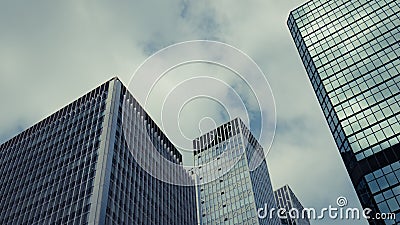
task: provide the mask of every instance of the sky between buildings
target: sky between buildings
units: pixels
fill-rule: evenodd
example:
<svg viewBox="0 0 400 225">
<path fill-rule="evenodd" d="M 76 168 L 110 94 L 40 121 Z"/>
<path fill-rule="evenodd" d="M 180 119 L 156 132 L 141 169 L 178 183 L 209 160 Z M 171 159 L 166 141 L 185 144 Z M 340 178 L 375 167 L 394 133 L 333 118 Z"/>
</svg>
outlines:
<svg viewBox="0 0 400 225">
<path fill-rule="evenodd" d="M 277 127 L 274 140 L 267 156 L 268 165 L 274 189 L 289 184 L 305 207 L 314 207 L 318 209 L 331 205 L 336 206 L 336 199 L 340 196 L 347 197 L 350 207 L 360 207 L 351 183 L 318 104 L 287 27 L 286 22 L 289 12 L 306 1 L 297 0 L 211 1 L 101 1 L 39 1 L 0 0 L 0 100 L 2 104 L 0 111 L 0 143 L 5 141 L 64 106 L 113 76 L 118 76 L 127 86 L 137 67 L 153 53 L 172 44 L 184 41 L 201 39 L 214 40 L 226 43 L 240 49 L 253 59 L 264 73 L 271 88 L 275 100 Z M 212 65 L 185 65 L 170 72 L 158 82 L 146 108 L 156 121 L 173 121 L 177 116 L 173 108 L 177 106 L 176 97 L 170 96 L 170 103 L 162 111 L 156 99 L 176 89 L 175 96 L 183 95 L 193 88 L 199 89 L 225 100 L 233 99 L 229 87 L 233 88 L 242 100 L 251 108 L 256 102 L 231 71 Z M 229 110 L 232 115 L 244 115 L 240 104 L 231 101 L 226 110 L 214 101 L 200 99 L 189 103 L 181 112 L 182 121 L 181 130 L 189 139 L 210 128 L 211 120 L 199 120 L 205 116 L 212 117 L 217 125 L 226 122 Z M 216 85 L 208 79 L 193 84 L 187 83 L 176 88 L 177 84 L 193 76 L 202 77 L 218 77 L 228 84 L 229 88 Z M 347 221 L 324 219 L 311 222 L 316 225 L 329 224 L 367 224 L 366 221 Z M 130 84 L 130 91 L 136 96 L 140 96 L 140 82 L 145 82 L 146 76 Z M 249 114 L 251 129 L 259 130 L 258 124 L 260 117 L 254 116 L 251 109 Z M 166 135 L 175 135 L 173 131 Z M 138 98 L 140 102 L 146 101 Z"/>
</svg>

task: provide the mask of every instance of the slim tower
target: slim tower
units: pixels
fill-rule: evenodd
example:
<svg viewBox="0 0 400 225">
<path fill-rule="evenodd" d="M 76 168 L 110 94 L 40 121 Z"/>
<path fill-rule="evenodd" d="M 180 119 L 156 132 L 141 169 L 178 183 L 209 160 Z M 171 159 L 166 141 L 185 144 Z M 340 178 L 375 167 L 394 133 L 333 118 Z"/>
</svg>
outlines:
<svg viewBox="0 0 400 225">
<path fill-rule="evenodd" d="M 262 147 L 239 118 L 233 120 L 198 138 L 193 141 L 194 149 L 194 163 L 197 170 L 196 173 L 198 175 L 197 184 L 200 193 L 199 216 L 202 224 L 206 225 L 219 224 L 255 224 L 276 225 L 280 224 L 277 216 L 262 218 L 258 217 L 258 209 L 263 208 L 264 210 L 266 204 L 270 208 L 275 208 L 275 203 L 267 166 Z"/>
<path fill-rule="evenodd" d="M 302 210 L 304 209 L 302 205 L 296 196 L 288 185 L 286 185 L 274 191 L 274 194 L 278 209 L 285 209 L 281 219 L 282 225 L 310 225 L 310 223 L 306 213 L 306 212 Z M 297 213 L 298 211 L 298 218 L 291 218 L 294 216 L 289 213 L 290 211 L 291 210 L 296 210 Z M 296 215 L 296 213 L 293 214 Z"/>
</svg>

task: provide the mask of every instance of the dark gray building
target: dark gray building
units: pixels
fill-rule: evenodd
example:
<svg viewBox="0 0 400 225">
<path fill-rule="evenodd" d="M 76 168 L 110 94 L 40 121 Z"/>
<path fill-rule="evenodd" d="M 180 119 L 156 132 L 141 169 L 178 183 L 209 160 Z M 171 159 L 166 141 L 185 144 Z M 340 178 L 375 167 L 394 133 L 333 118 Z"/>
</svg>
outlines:
<svg viewBox="0 0 400 225">
<path fill-rule="evenodd" d="M 199 192 L 199 216 L 202 224 L 206 225 L 223 224 L 245 224 L 252 225 L 256 224 L 271 225 L 280 225 L 278 217 L 273 213 L 273 217 L 259 218 L 258 213 L 258 209 L 263 208 L 267 205 L 269 209 L 275 208 L 275 203 L 270 179 L 266 161 L 264 155 L 263 149 L 258 142 L 240 119 L 238 118 L 224 124 L 193 141 L 194 151 L 194 163 L 197 176 L 198 174 L 197 185 Z"/>
<path fill-rule="evenodd" d="M 302 209 L 304 209 L 302 205 L 296 196 L 288 185 L 286 185 L 274 191 L 275 200 L 277 205 L 278 210 L 279 209 L 284 209 L 284 214 L 279 216 L 283 217 L 281 219 L 281 221 L 282 225 L 310 225 L 308 214 Z M 296 211 L 293 213 L 289 213 L 291 209 Z"/>
<path fill-rule="evenodd" d="M 157 150 L 162 156 L 175 165 L 181 164 L 182 156 L 174 147 L 117 78 L 113 78 L 70 104 L 9 140 L 0 146 L 0 224 L 197 224 L 195 186 L 179 186 L 156 179 L 139 165 L 140 161 L 157 169 L 169 172 L 170 177 L 194 183 L 181 165 L 176 169 L 162 168 L 156 158 L 148 152 L 150 147 Z"/>
<path fill-rule="evenodd" d="M 363 207 L 373 209 L 372 216 L 376 213 L 394 213 L 399 220 L 400 216 L 400 97 L 400 2 L 396 0 L 379 0 L 375 1 L 355 0 L 339 0 L 335 1 L 316 0 L 305 3 L 291 12 L 287 23 L 303 63 L 348 172 Z M 370 224 L 396 224 L 393 219 L 382 220 L 370 218 Z"/>
</svg>

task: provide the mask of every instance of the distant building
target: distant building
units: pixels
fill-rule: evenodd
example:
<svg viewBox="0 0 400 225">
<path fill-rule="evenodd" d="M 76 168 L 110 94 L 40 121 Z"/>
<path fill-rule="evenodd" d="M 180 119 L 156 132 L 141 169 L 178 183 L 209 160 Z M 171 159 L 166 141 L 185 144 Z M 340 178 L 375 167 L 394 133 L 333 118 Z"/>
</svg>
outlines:
<svg viewBox="0 0 400 225">
<path fill-rule="evenodd" d="M 0 224 L 167 224 L 197 224 L 196 207 L 196 195 L 194 186 L 179 186 L 163 182 L 153 177 L 143 169 L 133 155 L 140 155 L 140 160 L 160 170 L 158 162 L 150 152 L 149 148 L 154 148 L 173 164 L 179 165 L 182 159 L 181 155 L 117 78 L 113 78 L 95 89 L 9 140 L 0 146 Z M 190 182 L 190 178 L 180 165 L 176 170 L 170 171 L 170 176 Z"/>
<path fill-rule="evenodd" d="M 202 224 L 206 225 L 223 224 L 242 224 L 279 225 L 280 223 L 276 215 L 271 218 L 258 218 L 257 209 L 264 208 L 265 204 L 272 208 L 275 207 L 275 203 L 270 179 L 263 149 L 244 124 L 240 119 L 237 118 L 198 138 L 193 141 L 194 149 L 194 163 L 197 168 L 198 182 L 198 187 L 200 194 L 200 201 L 199 216 Z M 256 162 L 260 164 L 253 164 Z"/>
<path fill-rule="evenodd" d="M 274 191 L 275 200 L 277 205 L 278 210 L 279 209 L 285 209 L 284 211 L 284 215 L 280 215 L 285 218 L 281 219 L 282 225 L 310 225 L 309 219 L 308 218 L 308 214 L 304 213 L 303 210 L 304 209 L 302 205 L 288 185 L 286 185 Z M 293 216 L 289 215 L 289 210 L 293 210 L 296 214 L 298 212 L 299 217 L 297 218 L 293 218 Z"/>
<path fill-rule="evenodd" d="M 287 22 L 292 36 L 330 129 L 334 138 L 359 199 L 363 207 L 372 209 L 370 224 L 384 224 L 391 225 L 400 223 L 400 46 L 400 1 L 394 0 L 361 1 L 343 0 L 331 1 L 321 0 L 314 0 L 306 3 L 292 11 Z M 391 213 L 396 214 L 397 222 L 393 219 L 381 220 L 373 219 L 376 213 Z"/>
</svg>

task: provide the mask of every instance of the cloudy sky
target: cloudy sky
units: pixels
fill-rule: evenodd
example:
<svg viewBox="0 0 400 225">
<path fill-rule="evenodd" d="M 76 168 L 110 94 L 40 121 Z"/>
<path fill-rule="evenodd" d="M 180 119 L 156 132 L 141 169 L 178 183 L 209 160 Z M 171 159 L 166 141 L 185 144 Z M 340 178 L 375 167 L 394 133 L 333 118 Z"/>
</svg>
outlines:
<svg viewBox="0 0 400 225">
<path fill-rule="evenodd" d="M 274 189 L 289 183 L 305 207 L 321 208 L 334 205 L 339 196 L 346 196 L 350 206 L 360 207 L 351 183 L 329 131 L 287 28 L 286 23 L 289 11 L 304 3 L 304 0 L 257 0 L 232 2 L 227 0 L 215 1 L 187 1 L 183 0 L 161 1 L 62 1 L 38 1 L 0 0 L 0 100 L 2 104 L 0 111 L 0 143 L 5 141 L 112 77 L 117 76 L 128 86 L 141 103 L 146 102 L 140 84 L 150 81 L 145 77 L 132 77 L 136 70 L 150 55 L 172 44 L 185 41 L 202 39 L 220 41 L 241 50 L 254 60 L 265 75 L 271 89 L 259 83 L 249 87 L 267 94 L 272 90 L 275 101 L 277 125 L 274 141 L 267 157 L 270 172 Z M 146 107 L 156 121 L 167 123 L 165 128 L 172 137 L 176 131 L 176 127 L 167 125 L 174 122 L 181 106 L 187 101 L 187 107 L 181 109 L 182 119 L 181 132 L 189 139 L 210 128 L 213 123 L 220 124 L 230 115 L 248 116 L 252 130 L 258 134 L 262 129 L 257 125 L 261 118 L 256 112 L 256 96 L 265 99 L 263 95 L 254 96 L 238 77 L 231 71 L 215 65 L 191 64 L 174 69 L 155 84 L 157 88 L 149 96 Z M 315 221 L 311 224 L 367 224 L 366 221 L 345 221 L 324 219 Z M 222 105 L 208 97 L 191 101 L 178 97 L 190 92 L 192 96 L 206 94 L 221 101 Z M 268 127 L 274 111 L 268 103 L 261 109 L 268 118 Z M 243 76 L 250 81 L 257 78 L 244 72 Z M 161 109 L 159 100 L 165 98 L 165 108 Z M 268 128 L 262 138 L 272 134 Z M 267 148 L 268 140 L 262 143 Z M 196 121 L 191 124 L 183 121 Z"/>
</svg>

